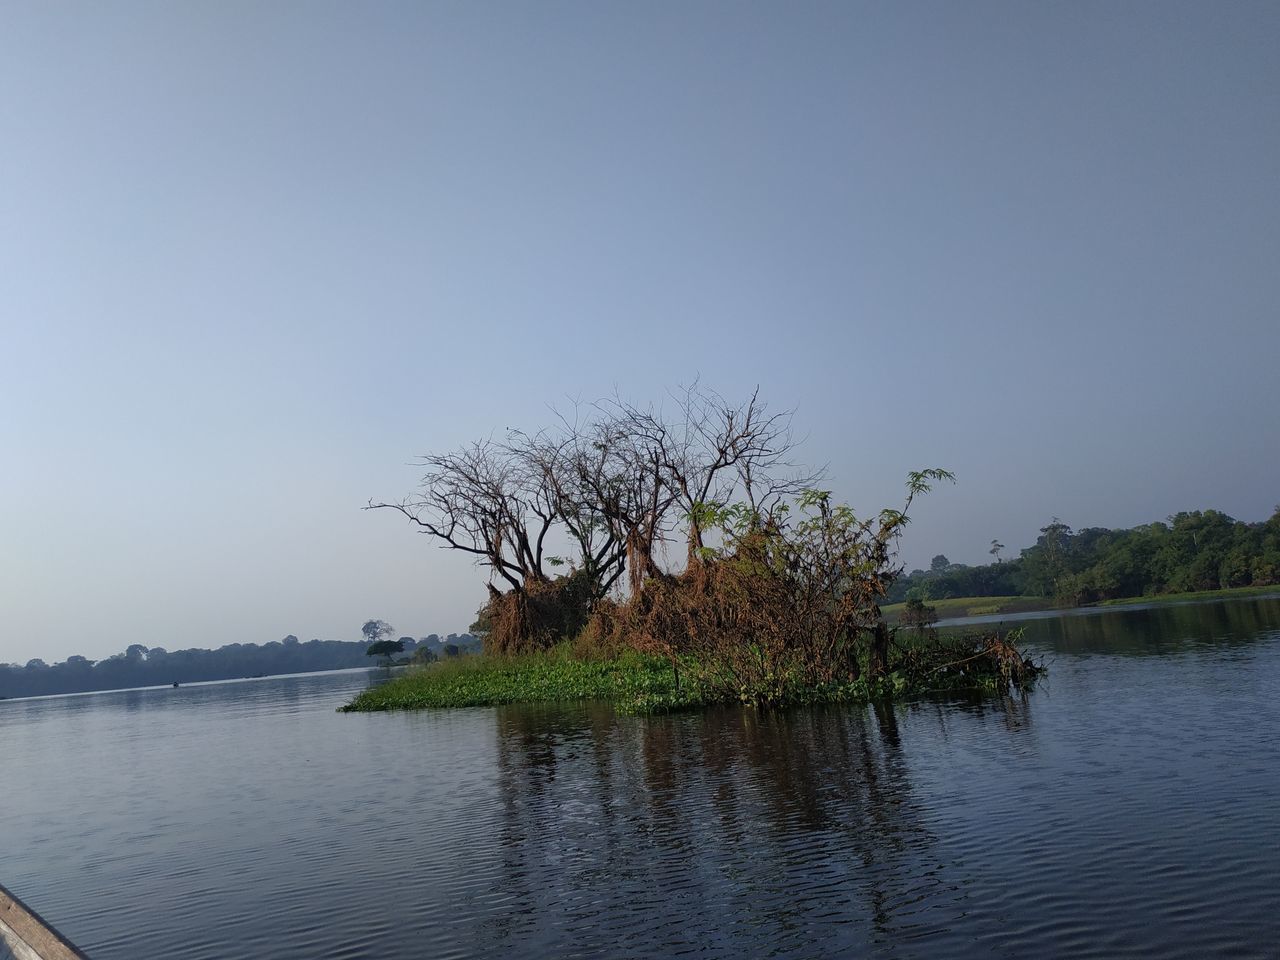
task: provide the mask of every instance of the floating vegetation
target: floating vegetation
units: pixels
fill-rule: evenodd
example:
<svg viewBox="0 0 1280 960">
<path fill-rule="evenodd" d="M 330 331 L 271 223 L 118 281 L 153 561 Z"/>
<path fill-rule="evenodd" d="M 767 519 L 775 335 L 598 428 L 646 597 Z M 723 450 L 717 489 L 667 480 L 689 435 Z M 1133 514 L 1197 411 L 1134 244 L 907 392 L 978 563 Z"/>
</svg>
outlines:
<svg viewBox="0 0 1280 960">
<path fill-rule="evenodd" d="M 762 675 L 762 686 L 729 684 L 720 669 L 685 655 L 673 663 L 669 658 L 630 651 L 609 659 L 582 659 L 566 644 L 545 652 L 516 656 L 482 656 L 458 658 L 418 668 L 359 694 L 343 711 L 361 712 L 553 702 L 607 701 L 625 713 L 659 713 L 718 705 L 738 704 L 767 709 L 811 705 L 913 699 L 944 693 L 996 693 L 1028 691 L 1044 669 L 1017 646 L 1017 636 L 983 635 L 894 644 L 890 669 L 877 677 L 867 677 L 865 669 L 858 678 L 810 682 L 799 669 L 778 676 Z"/>
</svg>

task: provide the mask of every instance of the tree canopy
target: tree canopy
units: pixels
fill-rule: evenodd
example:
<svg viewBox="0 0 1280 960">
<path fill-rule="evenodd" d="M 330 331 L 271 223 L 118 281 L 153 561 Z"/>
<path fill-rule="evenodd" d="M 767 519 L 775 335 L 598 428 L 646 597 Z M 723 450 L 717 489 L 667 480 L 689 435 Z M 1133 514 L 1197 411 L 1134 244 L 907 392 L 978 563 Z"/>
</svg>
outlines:
<svg viewBox="0 0 1280 960">
<path fill-rule="evenodd" d="M 366 656 L 384 658 L 389 662 L 395 654 L 404 652 L 406 644 L 403 638 L 396 640 L 384 639 L 373 643 L 366 649 Z"/>
<path fill-rule="evenodd" d="M 489 652 L 530 653 L 566 641 L 609 651 L 626 647 L 667 657 L 678 677 L 681 663 L 696 662 L 701 684 L 757 702 L 777 702 L 790 684 L 828 685 L 882 677 L 889 671 L 889 632 L 877 606 L 900 573 L 895 551 L 914 499 L 953 475 L 938 468 L 909 473 L 904 505 L 861 517 L 818 485 L 823 473 L 795 463 L 791 412 L 771 412 L 756 392 L 736 403 L 696 385 L 673 395 L 667 407 L 634 405 L 617 397 L 576 408 L 550 428 L 471 443 L 451 452 L 427 455 L 420 491 L 398 502 L 369 502 L 369 509 L 394 509 L 440 545 L 475 557 L 489 572 L 489 599 L 475 621 Z"/>
<path fill-rule="evenodd" d="M 389 636 L 394 632 L 394 627 L 382 620 L 368 620 L 362 626 L 361 631 L 365 638 L 370 643 L 376 643 Z"/>
<path fill-rule="evenodd" d="M 482 440 L 421 459 L 426 469 L 418 492 L 397 502 L 369 502 L 369 509 L 395 509 L 442 546 L 474 556 L 505 588 L 522 594 L 567 571 L 578 577 L 590 603 L 605 596 L 628 570 L 633 591 L 648 577 L 661 573 L 658 550 L 679 532 L 691 557 L 705 545 L 705 512 L 738 499 L 763 512 L 811 485 L 819 474 L 796 469 L 790 412 L 772 412 L 756 393 L 736 404 L 696 384 L 671 396 L 669 409 L 637 406 L 618 397 L 575 407 L 552 426 L 535 432 L 512 430 L 501 440 Z M 552 541 L 569 545 L 568 557 L 548 552 Z"/>
<path fill-rule="evenodd" d="M 888 598 L 893 603 L 914 596 L 924 599 L 976 596 L 1029 596 L 1050 598 L 1066 605 L 1112 599 L 1252 586 L 1280 585 L 1280 511 L 1280 506 L 1266 522 L 1245 523 L 1216 510 L 1180 512 L 1163 521 L 1120 530 L 1092 527 L 1077 531 L 1055 516 L 1041 530 L 1035 544 L 1022 550 L 1017 558 L 976 566 L 952 565 L 940 569 L 935 562 L 930 571 L 914 571 L 894 584 Z"/>
</svg>

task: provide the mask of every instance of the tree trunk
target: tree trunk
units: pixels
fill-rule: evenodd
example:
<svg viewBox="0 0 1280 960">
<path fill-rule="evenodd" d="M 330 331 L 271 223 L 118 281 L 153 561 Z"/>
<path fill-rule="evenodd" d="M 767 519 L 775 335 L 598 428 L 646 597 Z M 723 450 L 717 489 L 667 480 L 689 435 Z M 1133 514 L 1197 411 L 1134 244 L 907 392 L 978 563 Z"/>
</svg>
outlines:
<svg viewBox="0 0 1280 960">
<path fill-rule="evenodd" d="M 889 631 L 884 621 L 879 621 L 875 626 L 873 633 L 868 668 L 868 679 L 876 679 L 887 673 L 888 661 Z"/>
</svg>

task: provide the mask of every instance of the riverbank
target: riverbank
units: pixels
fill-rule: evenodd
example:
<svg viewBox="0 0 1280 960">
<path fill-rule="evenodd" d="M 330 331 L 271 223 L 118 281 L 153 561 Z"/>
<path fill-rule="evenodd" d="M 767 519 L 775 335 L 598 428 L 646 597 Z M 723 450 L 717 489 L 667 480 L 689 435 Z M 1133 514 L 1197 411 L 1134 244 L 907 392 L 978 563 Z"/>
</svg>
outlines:
<svg viewBox="0 0 1280 960">
<path fill-rule="evenodd" d="M 1004 613 L 1033 612 L 1053 608 L 1052 603 L 1044 598 L 1013 596 L 994 596 L 990 597 L 969 597 L 927 600 L 926 604 L 934 609 L 939 618 L 956 618 L 974 616 L 986 616 Z M 906 606 L 904 602 L 881 607 L 881 614 L 890 625 L 898 625 Z"/>
<path fill-rule="evenodd" d="M 1081 608 L 1056 606 L 1051 599 L 1042 597 L 997 596 L 993 597 L 966 597 L 929 600 L 925 603 L 934 609 L 939 619 L 987 616 L 1009 613 L 1045 612 Z M 1108 607 L 1141 604 L 1160 604 L 1280 595 L 1280 585 L 1268 585 L 1111 599 L 1083 606 Z M 881 611 L 886 621 L 892 625 L 898 625 L 906 606 L 905 602 L 883 606 Z"/>
<path fill-rule="evenodd" d="M 1280 585 L 1268 585 L 1266 586 L 1254 586 L 1147 596 L 1100 601 L 1097 605 L 1106 607 L 1139 604 L 1175 603 L 1250 597 L 1280 596 Z"/>
<path fill-rule="evenodd" d="M 768 692 L 729 685 L 691 658 L 680 658 L 678 675 L 669 659 L 629 652 L 608 660 L 576 658 L 565 645 L 543 653 L 514 657 L 474 656 L 436 663 L 410 671 L 358 694 L 341 712 L 369 712 L 532 703 L 607 701 L 624 713 L 653 714 L 721 705 L 742 704 L 776 707 L 865 702 L 881 699 L 910 699 L 951 692 L 998 693 L 1012 686 L 1027 689 L 1041 669 L 1002 636 L 949 637 L 944 640 L 904 637 L 895 647 L 893 669 L 870 681 L 864 666 L 858 679 L 818 684 L 806 683 L 798 674 L 772 679 Z"/>
</svg>

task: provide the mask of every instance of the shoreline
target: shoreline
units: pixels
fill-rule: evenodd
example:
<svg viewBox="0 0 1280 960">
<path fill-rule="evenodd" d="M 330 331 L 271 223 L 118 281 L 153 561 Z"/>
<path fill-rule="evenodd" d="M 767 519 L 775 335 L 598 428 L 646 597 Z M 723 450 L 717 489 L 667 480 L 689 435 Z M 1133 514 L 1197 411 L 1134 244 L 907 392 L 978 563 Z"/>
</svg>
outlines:
<svg viewBox="0 0 1280 960">
<path fill-rule="evenodd" d="M 1153 605 L 1233 599 L 1242 597 L 1265 598 L 1272 596 L 1280 597 L 1280 585 L 1267 585 L 1120 598 L 1073 606 L 1057 606 L 1050 598 L 997 596 L 950 598 L 924 601 L 935 609 L 940 620 L 954 620 L 972 617 L 988 617 L 1003 614 L 1050 613 L 1065 613 L 1077 610 L 1143 605 Z M 902 602 L 883 606 L 880 610 L 889 624 L 898 626 L 906 604 Z"/>
<path fill-rule="evenodd" d="M 0 703 L 13 703 L 77 697 L 86 697 L 117 693 L 166 691 L 176 689 L 181 690 L 211 686 L 296 678 L 330 674 L 359 673 L 382 668 L 372 664 L 364 666 L 270 674 L 252 677 L 236 677 L 185 682 L 176 685 L 172 683 L 123 687 L 107 687 L 99 689 L 19 696 L 0 696 Z"/>
</svg>

